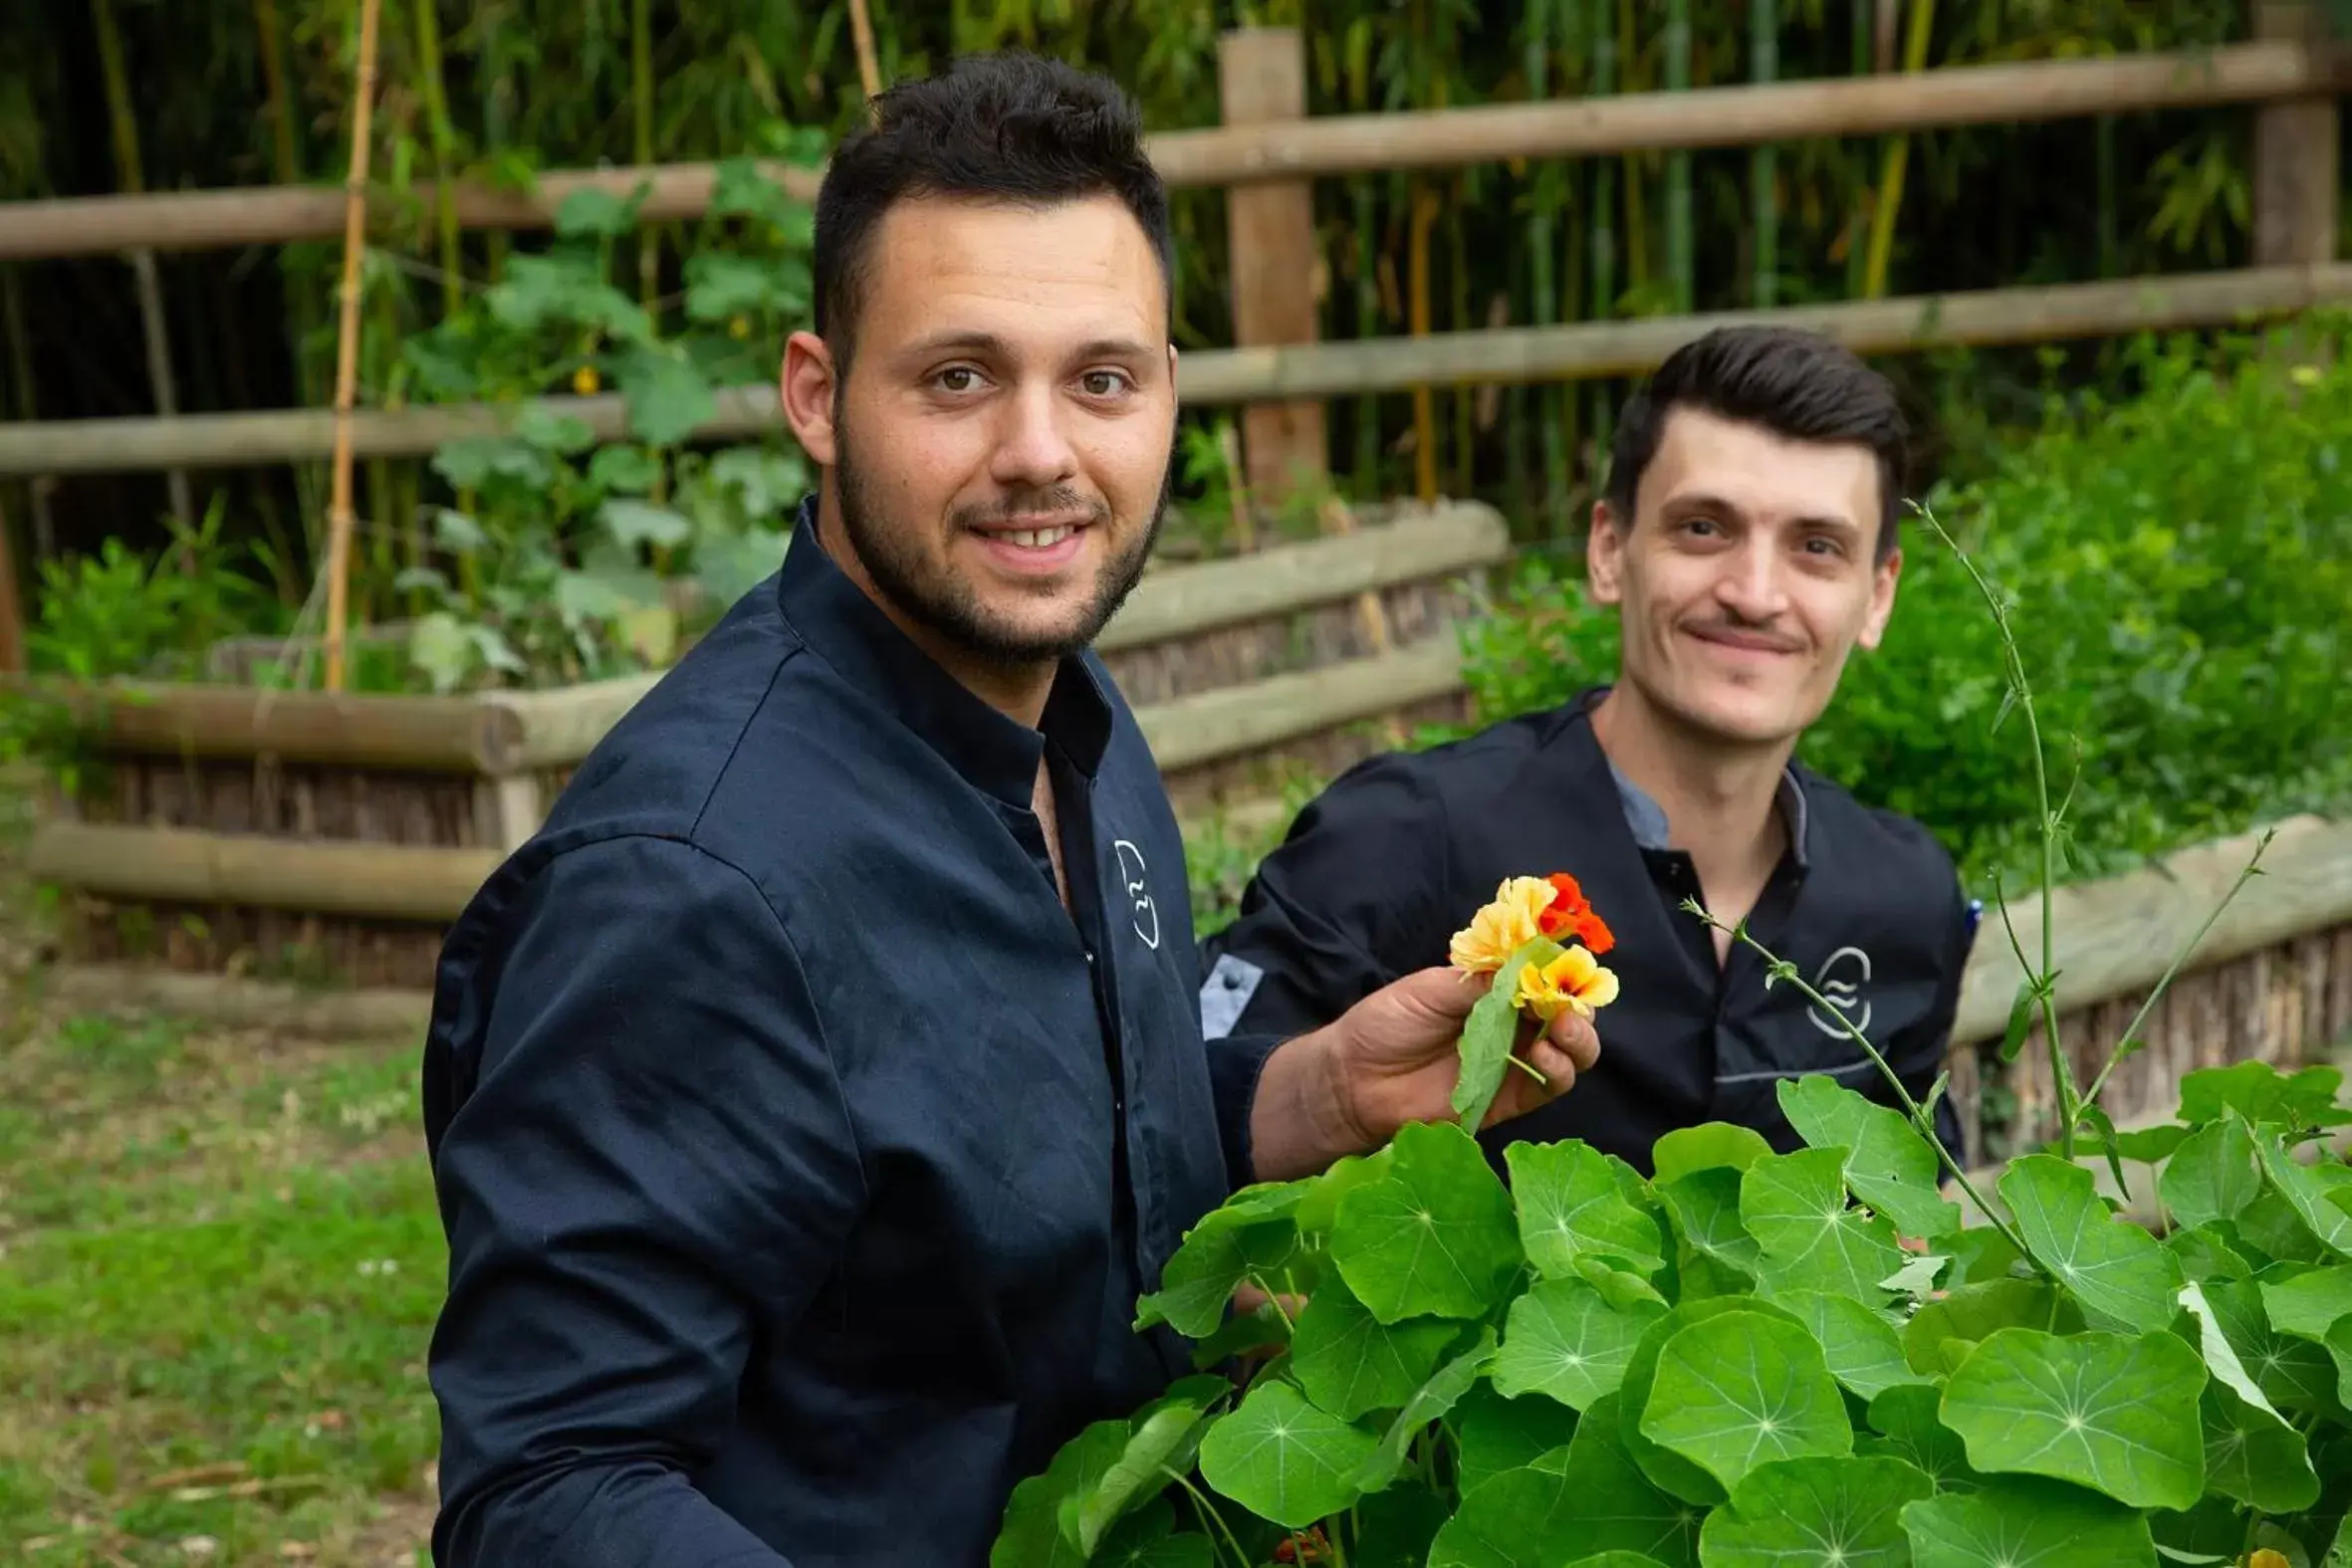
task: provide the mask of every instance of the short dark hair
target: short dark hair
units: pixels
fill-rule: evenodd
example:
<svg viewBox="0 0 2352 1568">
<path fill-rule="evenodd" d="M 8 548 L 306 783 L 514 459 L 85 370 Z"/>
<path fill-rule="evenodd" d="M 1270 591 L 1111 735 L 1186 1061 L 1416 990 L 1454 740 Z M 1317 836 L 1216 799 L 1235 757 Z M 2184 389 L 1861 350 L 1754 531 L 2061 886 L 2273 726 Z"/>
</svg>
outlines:
<svg viewBox="0 0 2352 1568">
<path fill-rule="evenodd" d="M 817 200 L 814 251 L 814 328 L 844 365 L 850 351 L 874 231 L 890 207 L 903 199 L 944 195 L 1043 207 L 1104 194 L 1115 195 L 1141 225 L 1153 246 L 1173 308 L 1173 247 L 1166 184 L 1145 151 L 1139 112 L 1130 98 L 1110 79 L 1021 50 L 959 57 L 941 74 L 893 85 L 871 100 L 869 121 L 844 138 L 831 157 Z"/>
<path fill-rule="evenodd" d="M 1877 460 L 1881 500 L 1875 559 L 1882 560 L 1894 550 L 1905 476 L 1909 429 L 1893 385 L 1844 346 L 1821 334 L 1783 327 L 1736 325 L 1714 329 L 1672 352 L 1623 408 L 1613 442 L 1606 495 L 1614 511 L 1630 526 L 1639 479 L 1656 455 L 1669 412 L 1676 406 L 1692 406 L 1726 419 L 1759 425 L 1787 440 L 1867 446 Z"/>
</svg>

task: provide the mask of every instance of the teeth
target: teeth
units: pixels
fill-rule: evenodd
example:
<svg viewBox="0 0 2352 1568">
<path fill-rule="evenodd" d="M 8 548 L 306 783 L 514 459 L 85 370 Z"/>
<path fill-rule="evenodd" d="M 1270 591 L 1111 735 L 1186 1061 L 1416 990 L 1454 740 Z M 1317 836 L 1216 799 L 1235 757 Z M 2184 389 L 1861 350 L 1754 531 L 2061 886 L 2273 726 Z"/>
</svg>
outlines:
<svg viewBox="0 0 2352 1568">
<path fill-rule="evenodd" d="M 1065 526 L 1046 530 L 1010 532 L 1003 537 L 1020 546 L 1027 548 L 1046 548 L 1058 544 L 1075 531 Z"/>
</svg>

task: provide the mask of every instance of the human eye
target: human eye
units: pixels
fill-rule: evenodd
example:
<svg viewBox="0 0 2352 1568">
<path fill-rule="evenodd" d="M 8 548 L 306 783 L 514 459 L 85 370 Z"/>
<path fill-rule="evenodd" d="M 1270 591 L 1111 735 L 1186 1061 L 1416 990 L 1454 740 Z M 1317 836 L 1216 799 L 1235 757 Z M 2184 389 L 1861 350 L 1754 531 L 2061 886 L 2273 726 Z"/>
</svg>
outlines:
<svg viewBox="0 0 2352 1568">
<path fill-rule="evenodd" d="M 1124 370 L 1099 367 L 1082 372 L 1078 382 L 1088 397 L 1111 398 L 1133 388 L 1133 381 Z"/>
<path fill-rule="evenodd" d="M 976 367 L 966 364 L 953 364 L 935 370 L 929 378 L 929 384 L 934 388 L 952 395 L 961 395 L 980 389 L 981 373 Z"/>
</svg>

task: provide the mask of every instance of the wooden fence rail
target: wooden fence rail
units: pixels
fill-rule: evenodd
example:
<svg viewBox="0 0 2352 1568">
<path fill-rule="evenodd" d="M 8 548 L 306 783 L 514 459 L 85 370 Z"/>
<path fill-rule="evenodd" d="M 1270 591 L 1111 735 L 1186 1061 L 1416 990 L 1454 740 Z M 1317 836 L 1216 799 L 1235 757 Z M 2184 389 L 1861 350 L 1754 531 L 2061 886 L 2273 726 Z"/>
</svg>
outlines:
<svg viewBox="0 0 2352 1568">
<path fill-rule="evenodd" d="M 2272 104 L 2323 97 L 2352 87 L 2352 50 L 2285 39 L 2136 56 L 1945 68 L 1922 74 L 1723 87 L 1446 110 L 1325 116 L 1163 132 L 1150 137 L 1150 154 L 1172 186 L 1207 186 L 1533 158 L 1598 156 L 1653 149 L 1731 147 L 1822 136 L 1862 135 L 2231 104 Z M 264 187 L 55 199 L 0 204 L 0 260 L 102 255 L 130 249 L 191 250 L 335 239 L 343 230 L 341 187 Z M 708 211 L 716 166 L 692 163 L 641 168 L 551 171 L 526 192 L 461 181 L 451 198 L 461 228 L 521 230 L 548 228 L 565 197 L 585 188 L 624 195 L 647 183 L 642 213 L 649 222 L 693 219 Z M 772 171 L 795 196 L 813 200 L 820 172 L 777 165 Z M 402 199 L 433 211 L 438 187 L 425 181 Z"/>
<path fill-rule="evenodd" d="M 2352 264 L 2334 262 L 2027 288 L 2002 289 L 1756 311 L 1197 351 L 1179 359 L 1179 395 L 1190 405 L 1236 404 L 1282 398 L 1347 395 L 1433 385 L 1572 379 L 1638 373 L 1714 325 L 1766 320 L 1823 332 L 1864 353 L 1919 351 L 1942 346 L 1983 346 L 2250 323 L 2352 298 Z M 326 458 L 334 447 L 333 411 L 298 409 L 179 416 L 0 423 L 0 476 L 217 468 Z M 456 439 L 499 435 L 511 427 L 516 405 L 457 404 L 354 412 L 351 439 L 356 457 L 418 456 Z M 765 384 L 721 389 L 717 413 L 693 434 L 703 440 L 752 437 L 784 430 L 774 388 Z M 626 406 L 617 394 L 545 397 L 549 410 L 585 421 L 599 441 L 622 437 Z"/>
</svg>

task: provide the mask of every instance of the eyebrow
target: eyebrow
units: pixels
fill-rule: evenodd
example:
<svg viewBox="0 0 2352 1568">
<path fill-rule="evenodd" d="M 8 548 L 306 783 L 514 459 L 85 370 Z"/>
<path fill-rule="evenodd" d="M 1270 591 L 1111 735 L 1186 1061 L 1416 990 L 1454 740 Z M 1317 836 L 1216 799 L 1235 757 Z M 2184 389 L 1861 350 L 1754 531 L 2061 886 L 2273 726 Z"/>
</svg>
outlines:
<svg viewBox="0 0 2352 1568">
<path fill-rule="evenodd" d="M 1678 515 L 1691 511 L 1710 510 L 1726 513 L 1744 520 L 1749 516 L 1748 511 L 1726 498 L 1707 493 L 1692 493 L 1669 497 L 1661 508 L 1661 514 Z M 1861 532 L 1859 525 L 1849 519 L 1835 515 L 1808 515 L 1799 516 L 1791 520 L 1795 526 L 1822 529 L 1858 536 Z"/>
<path fill-rule="evenodd" d="M 1015 357 L 1012 346 L 998 335 L 982 331 L 949 331 L 920 339 L 905 350 L 905 357 L 917 358 L 948 351 L 972 352 L 1002 358 Z M 1110 336 L 1094 338 L 1077 345 L 1073 356 L 1082 359 L 1105 358 L 1136 360 L 1149 359 L 1154 352 L 1150 346 L 1135 338 Z"/>
</svg>

